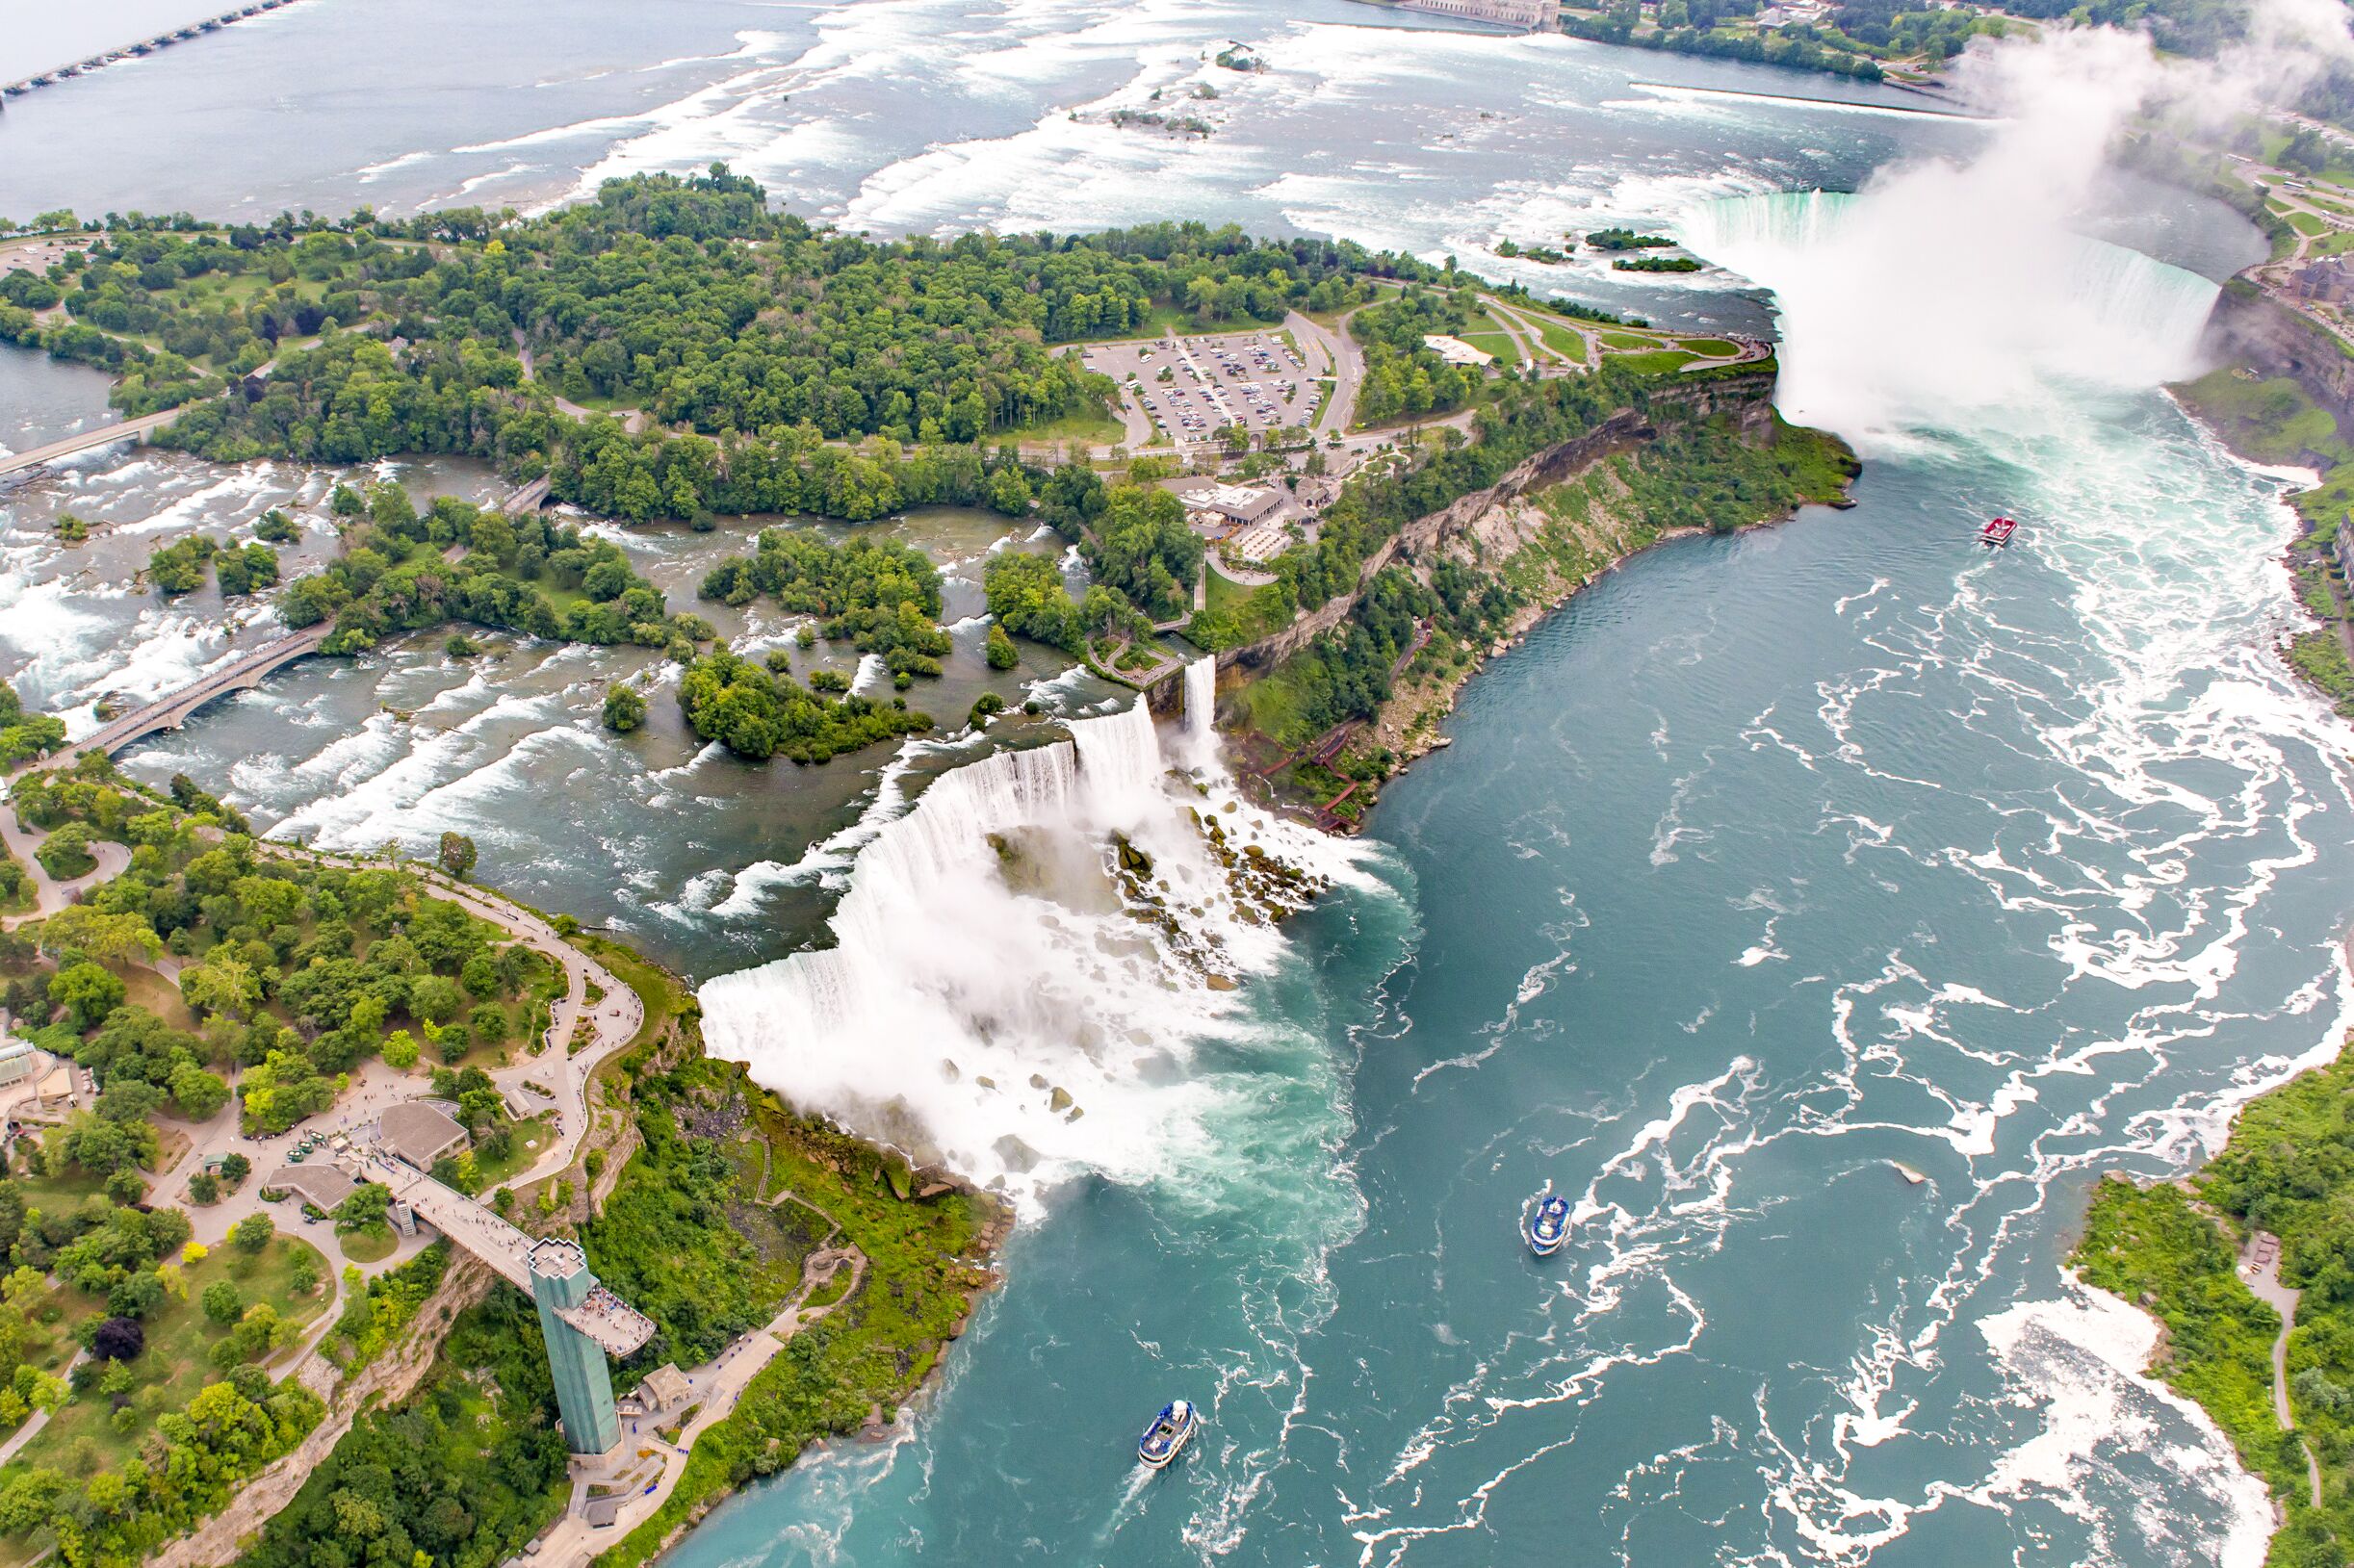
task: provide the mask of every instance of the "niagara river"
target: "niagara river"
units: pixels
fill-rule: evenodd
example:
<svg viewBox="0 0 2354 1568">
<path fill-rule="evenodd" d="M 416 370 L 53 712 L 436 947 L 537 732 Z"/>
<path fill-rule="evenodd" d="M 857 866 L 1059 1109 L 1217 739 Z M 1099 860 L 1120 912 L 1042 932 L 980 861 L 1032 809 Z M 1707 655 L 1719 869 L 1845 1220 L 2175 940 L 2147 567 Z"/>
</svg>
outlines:
<svg viewBox="0 0 2354 1568">
<path fill-rule="evenodd" d="M 2272 1505 L 2198 1409 L 2144 1375 L 2158 1326 L 2063 1269 L 2086 1192 L 2104 1171 L 2177 1175 L 2217 1142 L 2235 1106 L 2333 1050 L 2354 1021 L 2342 888 L 2354 884 L 2354 732 L 2286 669 L 2293 477 L 2234 459 L 2162 391 L 2193 368 L 2217 282 L 2262 250 L 2234 217 L 2177 192 L 2006 218 L 1961 175 L 1989 131 L 1845 84 L 1796 106 L 1767 70 L 1389 22 L 1339 0 L 1301 8 L 878 0 L 840 7 L 681 6 L 666 31 L 616 6 L 609 49 L 438 1 L 385 68 L 409 81 L 497 49 L 545 74 L 531 94 L 453 83 L 440 120 L 342 110 L 265 170 L 271 98 L 228 104 L 306 36 L 338 60 L 366 57 L 357 7 L 296 8 L 226 37 L 217 80 L 176 79 L 139 119 L 140 64 L 19 112 L 0 205 L 554 204 L 619 172 L 730 156 L 808 213 L 876 235 L 1194 218 L 1384 244 L 1701 329 L 1775 333 L 1786 414 L 1847 437 L 1866 460 L 1852 504 L 1734 535 L 1672 538 L 1586 588 L 1466 686 L 1438 751 L 1389 784 L 1357 838 L 1328 838 L 1261 810 L 1206 728 L 1207 664 L 1189 675 L 1185 714 L 1158 723 L 1107 683 L 1026 666 L 1006 680 L 1065 732 L 1023 751 L 930 740 L 789 791 L 748 780 L 673 721 L 625 744 L 593 718 L 607 682 L 660 661 L 627 649 L 537 649 L 500 690 L 423 645 L 330 673 L 309 665 L 124 757 L 133 778 L 212 780 L 265 831 L 350 850 L 445 828 L 479 835 L 516 894 L 610 925 L 700 981 L 711 1043 L 770 1088 L 1008 1192 L 1021 1213 L 989 1295 L 925 1391 L 867 1439 L 819 1448 L 731 1500 L 669 1553 L 675 1568 L 927 1564 L 1327 1565 L 2262 1563 Z M 54 512 L 71 502 L 132 540 L 323 496 L 333 475 L 142 450 L 13 501 L 0 553 L 6 675 L 56 707 L 165 691 L 273 630 L 133 603 L 54 544 Z M 1708 270 L 1671 282 L 1499 259 L 1498 239 L 1608 223 L 1669 226 Z M 1229 35 L 1266 55 L 1200 147 L 1112 131 L 1102 116 L 1185 77 Z M 943 510 L 878 526 L 943 557 L 957 636 L 981 636 L 977 561 L 1051 543 L 999 520 Z M 21 449 L 108 417 L 79 371 L 0 364 L 0 442 Z M 1275 923 L 1227 893 L 1201 825 L 1313 877 L 1321 894 Z M 1114 835 L 1154 887 L 1169 943 L 1140 941 L 1125 911 L 1064 896 Z M 605 529 L 664 589 L 685 589 L 716 554 L 686 533 Z M 1205 1428 L 1168 1474 L 1138 1469 L 1135 1429 L 1170 1398 L 1198 1401 Z M 210 156 L 190 187 L 162 188 L 142 150 L 167 114 Z M 1539 1191 L 1572 1200 L 1569 1244 L 1539 1262 L 1514 1228 Z M 456 460 L 381 466 L 427 495 L 490 492 L 486 473 Z M 75 151 L 97 159 L 94 196 L 60 188 Z M 1998 513 L 2024 522 L 2007 551 L 1972 539 Z M 2002 256 L 1971 235 L 1999 220 L 2023 242 Z"/>
<path fill-rule="evenodd" d="M 2334 1045 L 2349 1019 L 2336 885 L 2348 868 L 2346 728 L 2291 682 L 2270 647 L 2287 621 L 2282 483 L 2228 458 L 2155 388 L 2111 380 L 2118 354 L 2187 354 L 2213 287 L 2129 254 L 2095 253 L 2083 296 L 2049 302 L 2078 335 L 1998 404 L 1907 414 L 1872 450 L 1853 511 L 1655 551 L 1586 592 L 1471 685 L 1443 752 L 1388 790 L 1354 868 L 1220 1019 L 1165 1013 L 1183 1055 L 1117 1088 L 1122 1146 L 1048 1193 L 1007 1254 L 1008 1286 L 965 1342 L 937 1400 L 888 1447 L 830 1454 L 728 1506 L 679 1552 L 682 1563 L 966 1561 L 1532 1563 L 1591 1556 L 1636 1562 L 2262 1561 L 2270 1504 L 2196 1409 L 2140 1376 L 2156 1325 L 2061 1275 L 2066 1235 L 2095 1172 L 2179 1170 L 2248 1094 Z M 1695 218 L 1711 242 L 1803 296 L 1807 268 L 1838 269 L 1840 238 L 1804 200 L 1772 199 Z M 1188 1471 L 1141 1486 L 1123 1440 L 1139 1406 L 1189 1393 L 1211 1422 Z M 1577 1205 L 1565 1253 L 1535 1265 L 1513 1231 L 1524 1196 L 1548 1185 Z M 754 1069 L 805 1083 L 807 1036 L 784 1029 Z M 1971 543 L 1977 520 L 2008 507 L 2034 521 L 2001 555 Z M 1025 1057 L 1057 1081 L 1100 1057 L 1064 1036 Z M 935 964 L 903 930 L 898 981 L 921 989 Z M 1795 385 L 1810 349 L 1803 311 L 1786 320 Z M 977 1004 L 961 1028 L 1001 1041 L 999 1011 Z M 918 1071 L 963 1047 L 936 1027 Z M 1961 323 L 2002 296 L 1951 300 Z"/>
</svg>

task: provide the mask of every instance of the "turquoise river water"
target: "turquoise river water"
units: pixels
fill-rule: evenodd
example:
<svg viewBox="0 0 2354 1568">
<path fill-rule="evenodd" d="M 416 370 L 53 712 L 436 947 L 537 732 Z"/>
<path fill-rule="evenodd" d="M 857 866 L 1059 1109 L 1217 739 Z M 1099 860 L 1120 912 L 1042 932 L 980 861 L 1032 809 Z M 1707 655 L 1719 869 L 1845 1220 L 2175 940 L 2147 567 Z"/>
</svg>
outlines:
<svg viewBox="0 0 2354 1568">
<path fill-rule="evenodd" d="M 680 1568 L 802 1564 L 1885 1564 L 2259 1562 L 2269 1514 L 2211 1427 L 2139 1376 L 2152 1326 L 2062 1275 L 2068 1231 L 2099 1172 L 2179 1170 L 2218 1135 L 2231 1107 L 2344 1032 L 2352 733 L 2287 675 L 2286 483 L 2223 455 L 2155 388 L 2190 357 L 2214 279 L 2251 258 L 2245 230 L 2138 187 L 2083 224 L 2195 270 L 2071 241 L 2037 250 L 2033 275 L 1947 275 L 1842 202 L 1764 193 L 1857 185 L 1892 160 L 1969 153 L 1979 132 L 1862 89 L 1794 106 L 1792 77 L 1570 44 L 1385 26 L 1361 6 L 873 0 L 841 6 L 582 4 L 568 29 L 511 9 L 419 0 L 388 46 L 381 8 L 308 0 L 256 25 L 16 102 L 0 131 L 0 209 L 553 202 L 616 170 L 735 158 L 804 210 L 881 232 L 1199 216 L 1458 255 L 1504 276 L 1494 242 L 1612 222 L 1674 223 L 1717 268 L 1639 288 L 1595 270 L 1526 279 L 1697 324 L 1758 325 L 1778 298 L 1791 412 L 1847 432 L 1871 459 L 1852 510 L 1656 549 L 1584 593 L 1468 686 L 1441 752 L 1391 786 L 1357 844 L 1249 829 L 1334 877 L 1334 892 L 1276 935 L 1220 910 L 1182 812 L 1228 790 L 1205 735 L 1105 711 L 1104 692 L 1024 669 L 1077 738 L 949 770 L 909 809 L 875 758 L 819 790 L 700 753 L 672 726 L 625 757 L 593 722 L 606 655 L 514 649 L 498 682 L 412 647 L 350 670 L 304 666 L 126 759 L 227 784 L 264 824 L 364 842 L 473 831 L 519 892 L 611 924 L 703 978 L 713 1038 L 780 1088 L 1004 1181 L 1023 1204 L 999 1290 L 886 1442 L 835 1447 L 735 1499 L 672 1555 Z M 125 588 L 138 555 L 177 529 L 243 526 L 274 500 L 315 515 L 326 476 L 145 455 L 90 460 L 0 501 L 1 671 L 63 704 L 165 688 L 271 630 L 161 608 Z M 1078 889 L 1107 830 L 1143 844 L 1199 913 L 1182 932 L 1239 990 L 1205 991 Z M 87 376 L 0 361 L 0 440 L 17 447 L 104 416 Z M 1202 144 L 1119 132 L 1106 111 L 1214 74 L 1219 134 Z M 1134 1432 L 1174 1395 L 1204 1404 L 1205 1434 L 1168 1475 L 1139 1472 Z M 1521 1203 L 1547 1185 L 1578 1205 L 1571 1245 L 1540 1265 L 1514 1239 Z M 954 515 L 897 524 L 969 568 L 1010 538 Z M 122 541 L 68 559 L 45 527 L 64 503 L 99 511 Z M 708 545 L 659 532 L 630 547 L 682 587 Z M 995 873 L 987 834 L 1021 844 L 1038 879 L 1019 893 Z M 1203 58 L 1234 38 L 1274 67 L 1230 83 Z M 2001 555 L 1968 542 L 1995 510 L 2029 523 Z M 798 956 L 811 913 L 839 894 L 835 945 Z M 486 493 L 486 476 L 421 464 L 412 482 Z M 1075 1095 L 1080 1121 L 1021 1087 L 1032 1074 Z"/>
</svg>

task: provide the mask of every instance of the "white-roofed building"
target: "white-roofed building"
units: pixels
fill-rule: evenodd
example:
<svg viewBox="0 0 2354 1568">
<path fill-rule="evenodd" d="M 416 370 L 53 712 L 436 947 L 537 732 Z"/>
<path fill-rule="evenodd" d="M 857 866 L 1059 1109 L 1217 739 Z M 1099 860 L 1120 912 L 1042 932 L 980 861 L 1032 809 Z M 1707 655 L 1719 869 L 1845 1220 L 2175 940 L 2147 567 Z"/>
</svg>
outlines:
<svg viewBox="0 0 2354 1568">
<path fill-rule="evenodd" d="M 1423 339 L 1424 346 L 1439 355 L 1449 365 L 1466 368 L 1484 368 L 1493 363 L 1494 356 L 1455 336 L 1440 334 L 1426 334 Z"/>
</svg>

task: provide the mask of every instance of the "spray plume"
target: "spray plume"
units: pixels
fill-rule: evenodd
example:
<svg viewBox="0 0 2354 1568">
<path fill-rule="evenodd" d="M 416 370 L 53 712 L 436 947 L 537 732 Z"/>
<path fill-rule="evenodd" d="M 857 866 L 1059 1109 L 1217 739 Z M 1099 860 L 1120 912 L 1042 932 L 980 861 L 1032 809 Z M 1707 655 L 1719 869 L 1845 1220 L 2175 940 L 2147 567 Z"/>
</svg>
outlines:
<svg viewBox="0 0 2354 1568">
<path fill-rule="evenodd" d="M 1956 97 L 1988 116 L 1987 141 L 1972 160 L 1918 159 L 1881 170 L 1853 197 L 1771 197 L 1711 204 L 1686 222 L 1688 240 L 1704 255 L 1773 290 L 1784 325 L 1784 409 L 1870 445 L 1963 417 L 1975 423 L 2031 413 L 2052 386 L 2146 387 L 2196 373 L 2202 329 L 2216 293 L 2212 283 L 2082 234 L 2114 176 L 2111 149 L 2142 116 L 2216 125 L 2294 95 L 2333 60 L 2354 57 L 2339 0 L 2267 0 L 2254 11 L 2246 38 L 2208 62 L 2161 59 L 2144 35 L 2107 28 L 2055 28 L 2038 37 L 1979 41 L 1955 70 Z"/>
</svg>

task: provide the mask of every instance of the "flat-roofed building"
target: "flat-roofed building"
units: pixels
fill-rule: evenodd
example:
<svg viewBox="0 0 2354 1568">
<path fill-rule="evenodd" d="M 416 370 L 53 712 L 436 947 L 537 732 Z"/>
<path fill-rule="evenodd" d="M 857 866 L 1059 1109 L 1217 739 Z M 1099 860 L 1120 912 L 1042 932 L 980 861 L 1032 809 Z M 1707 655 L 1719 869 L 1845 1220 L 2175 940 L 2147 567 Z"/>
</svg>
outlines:
<svg viewBox="0 0 2354 1568">
<path fill-rule="evenodd" d="M 323 1162 L 312 1164 L 284 1166 L 265 1180 L 263 1186 L 268 1189 L 290 1193 L 323 1213 L 332 1214 L 361 1184 L 335 1164 Z"/>
<path fill-rule="evenodd" d="M 1244 527 L 1262 521 L 1275 513 L 1281 505 L 1283 493 L 1271 486 L 1228 484 L 1213 478 L 1196 476 L 1172 479 L 1165 483 L 1185 507 L 1190 520 L 1201 526 L 1203 522 Z"/>
<path fill-rule="evenodd" d="M 429 1170 L 435 1161 L 465 1146 L 468 1137 L 462 1124 L 437 1107 L 424 1102 L 406 1102 L 388 1107 L 378 1118 L 377 1143 L 389 1152 L 419 1170 Z"/>
<path fill-rule="evenodd" d="M 1471 345 L 1460 338 L 1443 334 L 1426 334 L 1423 339 L 1424 346 L 1439 355 L 1449 365 L 1465 368 L 1484 368 L 1493 363 L 1493 355 Z"/>
</svg>

